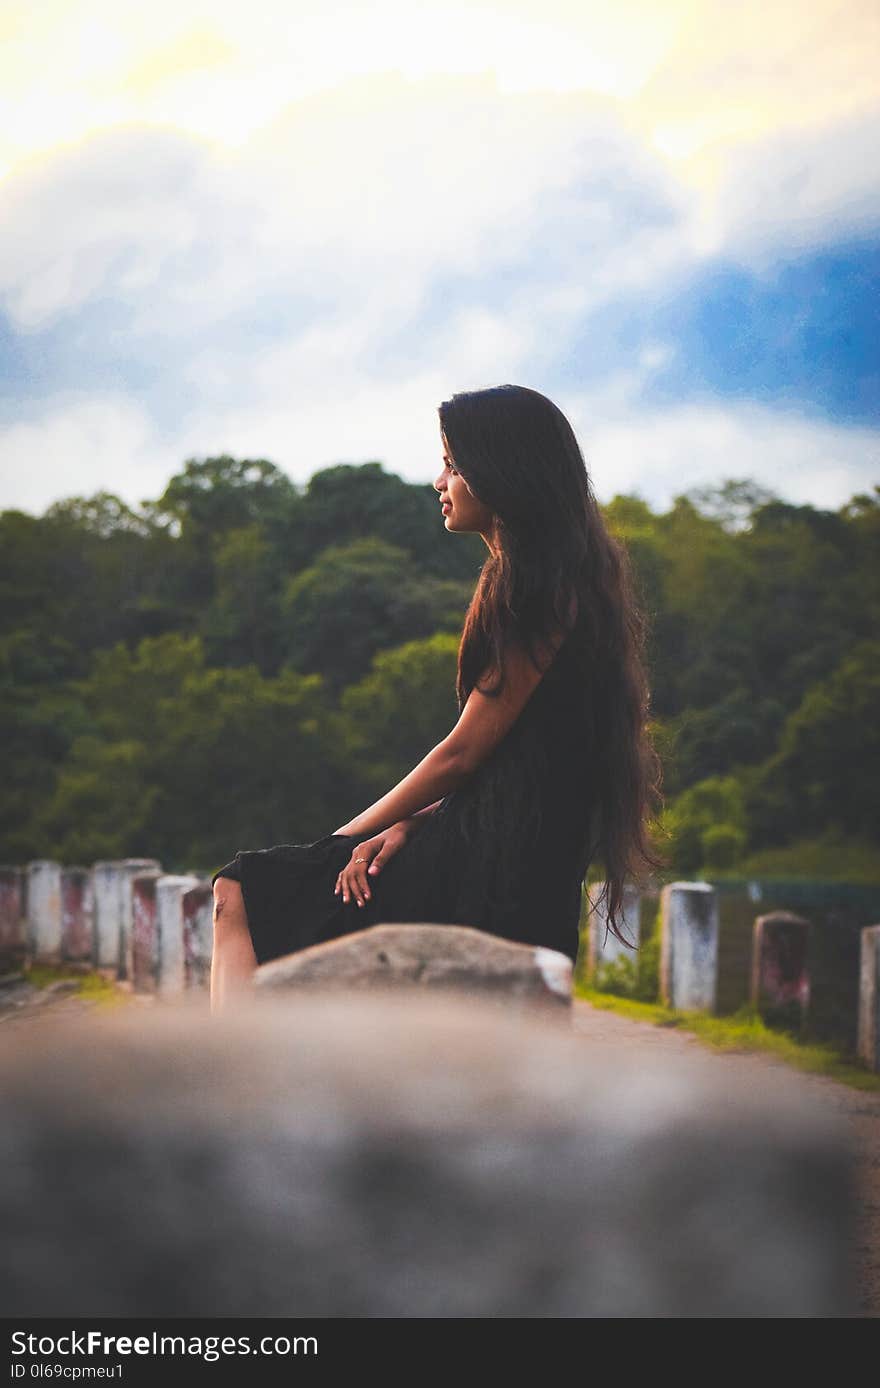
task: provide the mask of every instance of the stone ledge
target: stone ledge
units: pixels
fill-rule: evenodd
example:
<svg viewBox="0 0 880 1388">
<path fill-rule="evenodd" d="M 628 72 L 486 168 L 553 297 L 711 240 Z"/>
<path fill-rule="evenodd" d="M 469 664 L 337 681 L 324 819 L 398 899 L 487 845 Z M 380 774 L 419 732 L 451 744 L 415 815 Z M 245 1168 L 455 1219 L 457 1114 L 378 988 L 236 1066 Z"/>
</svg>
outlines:
<svg viewBox="0 0 880 1388">
<path fill-rule="evenodd" d="M 302 992 L 293 1007 L 283 995 L 251 1000 L 223 1021 L 198 1016 L 183 1005 L 73 1019 L 30 1035 L 27 1046 L 0 1046 L 0 1163 L 8 1178 L 0 1185 L 0 1291 L 6 1316 L 655 1317 L 821 1317 L 851 1314 L 852 1165 L 844 1128 L 780 1075 L 719 1078 L 711 1057 L 594 1056 L 581 1037 L 540 1017 L 510 1016 L 482 1000 L 402 990 L 396 994 Z"/>
<path fill-rule="evenodd" d="M 257 968 L 252 985 L 261 992 L 308 987 L 357 989 L 414 987 L 486 995 L 516 1003 L 547 1007 L 560 1012 L 571 1007 L 572 961 L 557 951 L 512 941 L 467 926 L 430 923 L 381 924 L 291 953 Z"/>
</svg>

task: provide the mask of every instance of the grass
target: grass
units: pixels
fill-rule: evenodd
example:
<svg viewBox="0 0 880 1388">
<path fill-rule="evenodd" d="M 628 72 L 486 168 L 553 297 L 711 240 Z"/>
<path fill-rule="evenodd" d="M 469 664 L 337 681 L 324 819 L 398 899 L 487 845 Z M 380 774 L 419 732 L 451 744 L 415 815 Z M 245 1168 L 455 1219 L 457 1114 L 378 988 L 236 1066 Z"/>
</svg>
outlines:
<svg viewBox="0 0 880 1388">
<path fill-rule="evenodd" d="M 694 1034 L 703 1043 L 720 1050 L 768 1053 L 802 1071 L 822 1075 L 860 1090 L 880 1092 L 880 1076 L 858 1062 L 844 1058 L 833 1046 L 819 1043 L 803 1043 L 790 1033 L 768 1027 L 754 1011 L 746 1007 L 729 1016 L 715 1016 L 699 1012 L 678 1011 L 659 1004 L 652 1004 L 601 992 L 581 983 L 574 989 L 574 995 L 596 1007 L 659 1026 L 676 1027 Z"/>
<path fill-rule="evenodd" d="M 78 987 L 70 992 L 87 997 L 102 1006 L 116 1006 L 128 1000 L 127 995 L 110 980 L 97 971 L 84 969 L 75 965 L 51 965 L 31 963 L 20 968 L 26 981 L 38 989 L 42 989 L 57 981 L 72 979 L 77 981 Z"/>
</svg>

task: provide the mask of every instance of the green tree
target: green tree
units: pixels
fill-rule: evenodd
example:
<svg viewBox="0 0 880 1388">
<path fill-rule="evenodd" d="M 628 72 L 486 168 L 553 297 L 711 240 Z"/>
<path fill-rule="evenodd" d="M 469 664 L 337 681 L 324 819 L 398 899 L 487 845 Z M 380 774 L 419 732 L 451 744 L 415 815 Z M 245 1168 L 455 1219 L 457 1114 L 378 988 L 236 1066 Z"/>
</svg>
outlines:
<svg viewBox="0 0 880 1388">
<path fill-rule="evenodd" d="M 374 799 L 390 789 L 440 741 L 457 722 L 458 710 L 455 694 L 458 639 L 450 634 L 439 633 L 428 639 L 410 642 L 375 656 L 370 674 L 344 691 L 340 701 L 341 722 L 346 745 L 360 771 L 363 794 Z"/>
<path fill-rule="evenodd" d="M 702 515 L 717 521 L 726 532 L 733 533 L 749 528 L 757 510 L 779 499 L 774 493 L 751 478 L 727 479 L 717 485 L 694 488 L 685 493 L 686 499 L 690 501 Z"/>
<path fill-rule="evenodd" d="M 741 684 L 715 703 L 705 708 L 688 707 L 669 721 L 665 729 L 670 751 L 665 760 L 665 789 L 671 795 L 677 794 L 686 787 L 713 775 L 728 773 L 738 766 L 761 761 L 773 752 L 785 715 L 785 709 L 776 699 L 755 697 Z"/>
<path fill-rule="evenodd" d="M 50 855 L 62 862 L 88 864 L 96 860 L 128 856 L 156 856 L 150 832 L 158 789 L 151 781 L 152 770 L 149 746 L 140 740 L 126 740 L 109 743 L 89 734 L 74 741 L 50 799 L 37 818 L 37 832 L 47 844 Z"/>
<path fill-rule="evenodd" d="M 320 678 L 284 671 L 277 679 L 265 679 L 254 666 L 223 670 L 206 668 L 200 639 L 175 635 L 143 641 L 133 653 L 121 645 L 97 656 L 90 677 L 78 686 L 91 729 L 74 740 L 36 827 L 52 854 L 66 859 L 124 855 L 157 856 L 170 869 L 218 867 L 240 848 L 313 840 L 328 833 L 353 812 L 353 775 L 336 744 L 330 708 Z"/>
<path fill-rule="evenodd" d="M 408 483 L 393 474 L 387 473 L 379 462 L 373 461 L 360 465 L 340 464 L 313 474 L 297 515 L 292 544 L 299 558 L 295 569 L 311 563 L 329 546 L 348 546 L 366 534 L 407 552 L 425 573 L 452 579 L 470 579 L 471 591 L 486 551 L 481 538 L 475 535 L 450 536 L 443 525 L 437 493 L 429 479 L 422 483 Z M 440 468 L 438 435 L 437 473 Z"/>
<path fill-rule="evenodd" d="M 13 863 L 49 854 L 49 839 L 37 827 L 37 818 L 54 791 L 57 766 L 64 760 L 77 737 L 83 734 L 91 724 L 81 700 L 66 678 L 70 669 L 76 665 L 77 655 L 61 635 L 46 636 L 27 629 L 0 636 L 0 755 L 4 771 L 0 787 L 0 860 Z"/>
<path fill-rule="evenodd" d="M 281 469 L 267 459 L 238 459 L 226 454 L 202 459 L 188 458 L 182 472 L 172 477 L 159 500 L 149 504 L 149 515 L 197 545 L 206 545 L 215 534 L 256 523 L 275 535 L 283 534 L 299 495 L 299 489 Z"/>
<path fill-rule="evenodd" d="M 370 536 L 343 546 L 332 546 L 322 552 L 313 565 L 290 580 L 282 599 L 282 623 L 287 643 L 287 660 L 295 669 L 322 674 L 334 695 L 367 673 L 374 655 L 407 640 L 427 637 L 439 627 L 460 633 L 470 594 L 465 587 L 420 575 L 407 551 Z"/>
<path fill-rule="evenodd" d="M 214 595 L 200 622 L 209 664 L 234 666 L 253 663 L 264 673 L 273 673 L 281 663 L 280 602 L 279 597 L 281 575 L 272 547 L 259 526 L 255 524 L 220 532 L 213 539 Z"/>
<path fill-rule="evenodd" d="M 258 848 L 283 843 L 310 842 L 329 833 L 355 812 L 354 776 L 335 740 L 332 713 L 321 678 L 285 670 L 275 679 L 264 678 L 254 666 L 225 670 L 200 669 L 189 676 L 179 696 L 162 699 L 157 710 L 159 753 L 153 770 L 159 788 L 149 836 L 164 862 L 212 869 L 231 859 L 237 849 Z"/>
<path fill-rule="evenodd" d="M 747 820 L 743 785 L 736 776 L 707 778 L 683 792 L 667 806 L 661 818 L 663 829 L 669 836 L 668 852 L 673 870 L 682 875 L 694 875 L 705 867 L 732 866 L 731 856 L 736 844 L 745 847 L 747 839 Z"/>
<path fill-rule="evenodd" d="M 878 840 L 877 787 L 880 776 L 880 642 L 871 640 L 858 643 L 827 678 L 813 685 L 783 725 L 778 749 L 761 767 L 749 797 L 749 811 L 754 827 L 754 846 L 758 848 L 808 836 L 825 827 Z"/>
</svg>

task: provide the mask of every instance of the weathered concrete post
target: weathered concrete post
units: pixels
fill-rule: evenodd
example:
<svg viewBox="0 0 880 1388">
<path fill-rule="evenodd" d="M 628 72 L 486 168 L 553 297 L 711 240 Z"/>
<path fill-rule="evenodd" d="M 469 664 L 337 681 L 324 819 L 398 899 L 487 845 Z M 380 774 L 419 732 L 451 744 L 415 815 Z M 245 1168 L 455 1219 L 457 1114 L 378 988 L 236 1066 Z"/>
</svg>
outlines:
<svg viewBox="0 0 880 1388">
<path fill-rule="evenodd" d="M 860 981 L 858 1025 L 858 1054 L 873 1071 L 880 1071 L 880 924 L 861 929 Z"/>
<path fill-rule="evenodd" d="M 91 869 L 74 865 L 61 870 L 62 934 L 61 952 L 63 959 L 76 962 L 91 961 L 93 950 L 94 918 L 94 893 Z"/>
<path fill-rule="evenodd" d="M 27 937 L 24 907 L 24 875 L 21 867 L 14 865 L 0 866 L 0 961 L 17 961 L 27 952 Z"/>
<path fill-rule="evenodd" d="M 753 927 L 750 998 L 752 1003 L 769 1023 L 792 1026 L 802 1030 L 809 1003 L 810 987 L 807 961 L 809 921 L 789 911 L 776 911 L 756 918 Z"/>
<path fill-rule="evenodd" d="M 200 884 L 185 893 L 182 900 L 184 931 L 184 962 L 185 986 L 189 989 L 205 989 L 209 988 L 211 963 L 213 948 L 213 892 L 209 881 Z"/>
<path fill-rule="evenodd" d="M 719 917 L 717 895 L 713 887 L 706 882 L 674 882 L 663 887 L 660 896 L 661 959 L 660 964 L 660 993 L 664 1004 L 680 1010 L 714 1010 L 717 987 Z"/>
<path fill-rule="evenodd" d="M 117 972 L 120 980 L 134 981 L 133 959 L 134 905 L 132 886 L 134 877 L 145 873 L 161 876 L 161 866 L 157 859 L 129 858 L 119 861 L 122 871 L 120 879 L 120 925 L 119 952 L 117 962 Z"/>
<path fill-rule="evenodd" d="M 192 875 L 164 875 L 158 879 L 156 886 L 157 970 L 157 990 L 160 996 L 172 997 L 181 994 L 185 987 L 185 960 L 183 899 L 186 892 L 200 885 L 200 879 Z"/>
<path fill-rule="evenodd" d="M 624 885 L 622 920 L 619 927 L 631 942 L 631 949 L 622 944 L 610 931 L 606 932 L 608 915 L 606 900 L 600 898 L 604 884 L 596 881 L 586 888 L 589 906 L 588 927 L 588 947 L 587 968 L 590 975 L 594 975 L 600 964 L 614 963 L 622 958 L 631 960 L 637 969 L 638 961 L 638 947 L 640 939 L 640 890 L 633 884 Z"/>
<path fill-rule="evenodd" d="M 118 969 L 119 939 L 121 925 L 120 868 L 118 861 L 100 861 L 93 864 L 92 871 L 94 907 L 93 964 L 100 969 Z"/>
<path fill-rule="evenodd" d="M 157 886 L 162 874 L 154 870 L 133 874 L 127 881 L 131 910 L 130 951 L 127 965 L 133 989 L 138 992 L 156 992 L 158 987 L 159 957 L 159 930 L 157 916 Z"/>
<path fill-rule="evenodd" d="M 46 860 L 36 860 L 27 865 L 28 883 L 27 892 L 29 941 L 35 959 L 42 961 L 56 961 L 60 958 L 62 941 L 61 868 L 57 862 Z"/>
<path fill-rule="evenodd" d="M 92 867 L 95 908 L 95 924 L 93 961 L 96 967 L 115 971 L 119 978 L 130 978 L 130 947 L 131 925 L 130 878 L 135 872 L 160 868 L 158 861 L 153 859 L 100 860 Z"/>
</svg>

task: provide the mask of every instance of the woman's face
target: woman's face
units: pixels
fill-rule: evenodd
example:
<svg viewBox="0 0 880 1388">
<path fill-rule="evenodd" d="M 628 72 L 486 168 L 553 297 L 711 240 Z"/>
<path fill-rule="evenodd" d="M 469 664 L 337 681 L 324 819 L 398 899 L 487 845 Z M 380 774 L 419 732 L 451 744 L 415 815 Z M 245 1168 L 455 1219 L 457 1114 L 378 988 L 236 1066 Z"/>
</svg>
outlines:
<svg viewBox="0 0 880 1388">
<path fill-rule="evenodd" d="M 440 495 L 446 529 L 450 531 L 479 532 L 486 538 L 491 534 L 494 522 L 494 513 L 474 496 L 465 480 L 456 470 L 447 441 L 441 430 L 443 465 L 439 476 L 435 478 L 433 485 Z"/>
</svg>

